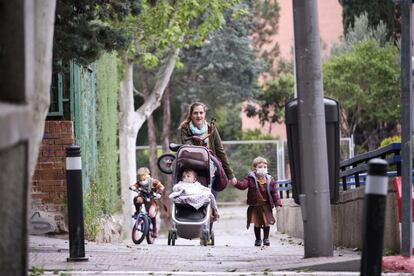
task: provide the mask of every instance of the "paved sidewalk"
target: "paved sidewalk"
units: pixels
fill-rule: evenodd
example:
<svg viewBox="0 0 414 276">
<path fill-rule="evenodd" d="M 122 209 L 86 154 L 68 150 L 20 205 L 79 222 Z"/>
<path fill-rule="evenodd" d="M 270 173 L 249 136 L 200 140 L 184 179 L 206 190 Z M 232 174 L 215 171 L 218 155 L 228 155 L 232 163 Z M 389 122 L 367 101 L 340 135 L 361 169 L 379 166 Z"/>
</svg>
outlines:
<svg viewBox="0 0 414 276">
<path fill-rule="evenodd" d="M 128 240 L 121 244 L 98 244 L 88 241 L 85 246 L 86 256 L 90 259 L 85 262 L 68 263 L 66 259 L 69 255 L 69 240 L 38 236 L 30 236 L 29 250 L 30 254 L 29 267 L 40 268 L 51 274 L 64 270 L 72 275 L 141 275 L 146 274 L 167 275 L 248 275 L 260 273 L 278 275 L 275 271 L 290 271 L 279 275 L 359 275 L 357 274 L 360 253 L 345 249 L 335 251 L 333 257 L 303 258 L 304 251 L 301 241 L 276 232 L 273 226 L 270 239 L 271 247 L 253 247 L 254 237 L 252 229 L 245 230 L 245 207 L 221 207 L 220 212 L 221 217 L 219 222 L 214 225 L 216 245 L 204 247 L 199 245 L 199 240 L 187 240 L 179 238 L 174 246 L 168 246 L 166 236 L 160 236 L 154 245 L 143 244 L 137 245 Z M 320 271 L 316 273 L 304 273 L 308 271 Z M 320 272 L 324 270 L 336 271 L 338 272 Z M 304 272 L 299 274 L 293 272 Z"/>
</svg>

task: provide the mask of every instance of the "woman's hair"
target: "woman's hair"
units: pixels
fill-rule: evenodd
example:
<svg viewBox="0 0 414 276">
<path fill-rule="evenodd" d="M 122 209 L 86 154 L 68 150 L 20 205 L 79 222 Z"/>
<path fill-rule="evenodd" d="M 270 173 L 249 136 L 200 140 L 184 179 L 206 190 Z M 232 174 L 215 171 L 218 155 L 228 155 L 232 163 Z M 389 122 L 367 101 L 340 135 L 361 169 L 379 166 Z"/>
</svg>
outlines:
<svg viewBox="0 0 414 276">
<path fill-rule="evenodd" d="M 257 165 L 261 163 L 267 164 L 267 160 L 264 158 L 260 156 L 259 156 L 255 158 L 252 163 L 252 167 L 255 168 L 256 168 Z"/>
<path fill-rule="evenodd" d="M 195 102 L 191 104 L 188 109 L 184 120 L 180 123 L 179 128 L 183 128 L 187 127 L 191 120 L 191 115 L 195 107 L 200 106 L 202 106 L 205 112 L 207 111 L 207 107 L 204 103 L 200 102 Z"/>
</svg>

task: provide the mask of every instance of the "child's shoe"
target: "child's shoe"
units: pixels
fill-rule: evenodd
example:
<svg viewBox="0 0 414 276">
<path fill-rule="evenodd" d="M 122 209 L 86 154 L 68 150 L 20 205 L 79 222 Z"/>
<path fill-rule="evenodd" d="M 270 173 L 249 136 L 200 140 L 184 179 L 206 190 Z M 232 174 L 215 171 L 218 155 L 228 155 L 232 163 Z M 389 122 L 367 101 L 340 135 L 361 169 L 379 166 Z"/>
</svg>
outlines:
<svg viewBox="0 0 414 276">
<path fill-rule="evenodd" d="M 255 241 L 254 245 L 257 246 L 261 246 L 262 241 L 259 239 L 255 240 Z"/>
<path fill-rule="evenodd" d="M 269 239 L 263 239 L 263 245 L 266 246 L 270 246 L 270 242 Z"/>
</svg>

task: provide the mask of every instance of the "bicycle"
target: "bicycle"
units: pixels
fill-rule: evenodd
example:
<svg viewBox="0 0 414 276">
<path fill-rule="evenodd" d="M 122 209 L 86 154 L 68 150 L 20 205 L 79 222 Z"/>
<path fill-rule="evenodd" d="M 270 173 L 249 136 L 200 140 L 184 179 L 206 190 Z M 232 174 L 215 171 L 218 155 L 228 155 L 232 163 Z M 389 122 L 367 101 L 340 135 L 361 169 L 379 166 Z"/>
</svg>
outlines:
<svg viewBox="0 0 414 276">
<path fill-rule="evenodd" d="M 139 244 L 146 238 L 148 244 L 153 244 L 155 240 L 155 236 L 153 232 L 153 229 L 150 217 L 147 213 L 146 208 L 141 205 L 140 210 L 137 212 L 134 225 L 132 231 L 132 240 L 135 244 Z M 147 203 L 152 199 L 158 199 L 157 193 L 152 191 L 148 192 L 141 189 L 142 188 L 134 189 L 130 188 L 130 190 L 135 192 L 139 194 Z"/>
</svg>

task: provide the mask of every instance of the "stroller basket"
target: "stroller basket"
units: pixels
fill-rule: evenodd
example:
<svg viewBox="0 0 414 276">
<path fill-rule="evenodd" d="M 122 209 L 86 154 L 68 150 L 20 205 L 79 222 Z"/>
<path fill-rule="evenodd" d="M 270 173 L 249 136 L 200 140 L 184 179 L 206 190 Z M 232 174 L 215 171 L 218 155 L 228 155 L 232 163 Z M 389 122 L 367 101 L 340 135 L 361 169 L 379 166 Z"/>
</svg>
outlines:
<svg viewBox="0 0 414 276">
<path fill-rule="evenodd" d="M 172 217 L 174 222 L 179 223 L 177 224 L 194 225 L 201 225 L 205 223 L 209 220 L 210 216 L 210 204 L 205 205 L 198 209 L 198 210 L 191 206 L 192 205 L 184 204 L 173 204 L 172 207 L 172 213 L 174 214 Z"/>
</svg>

